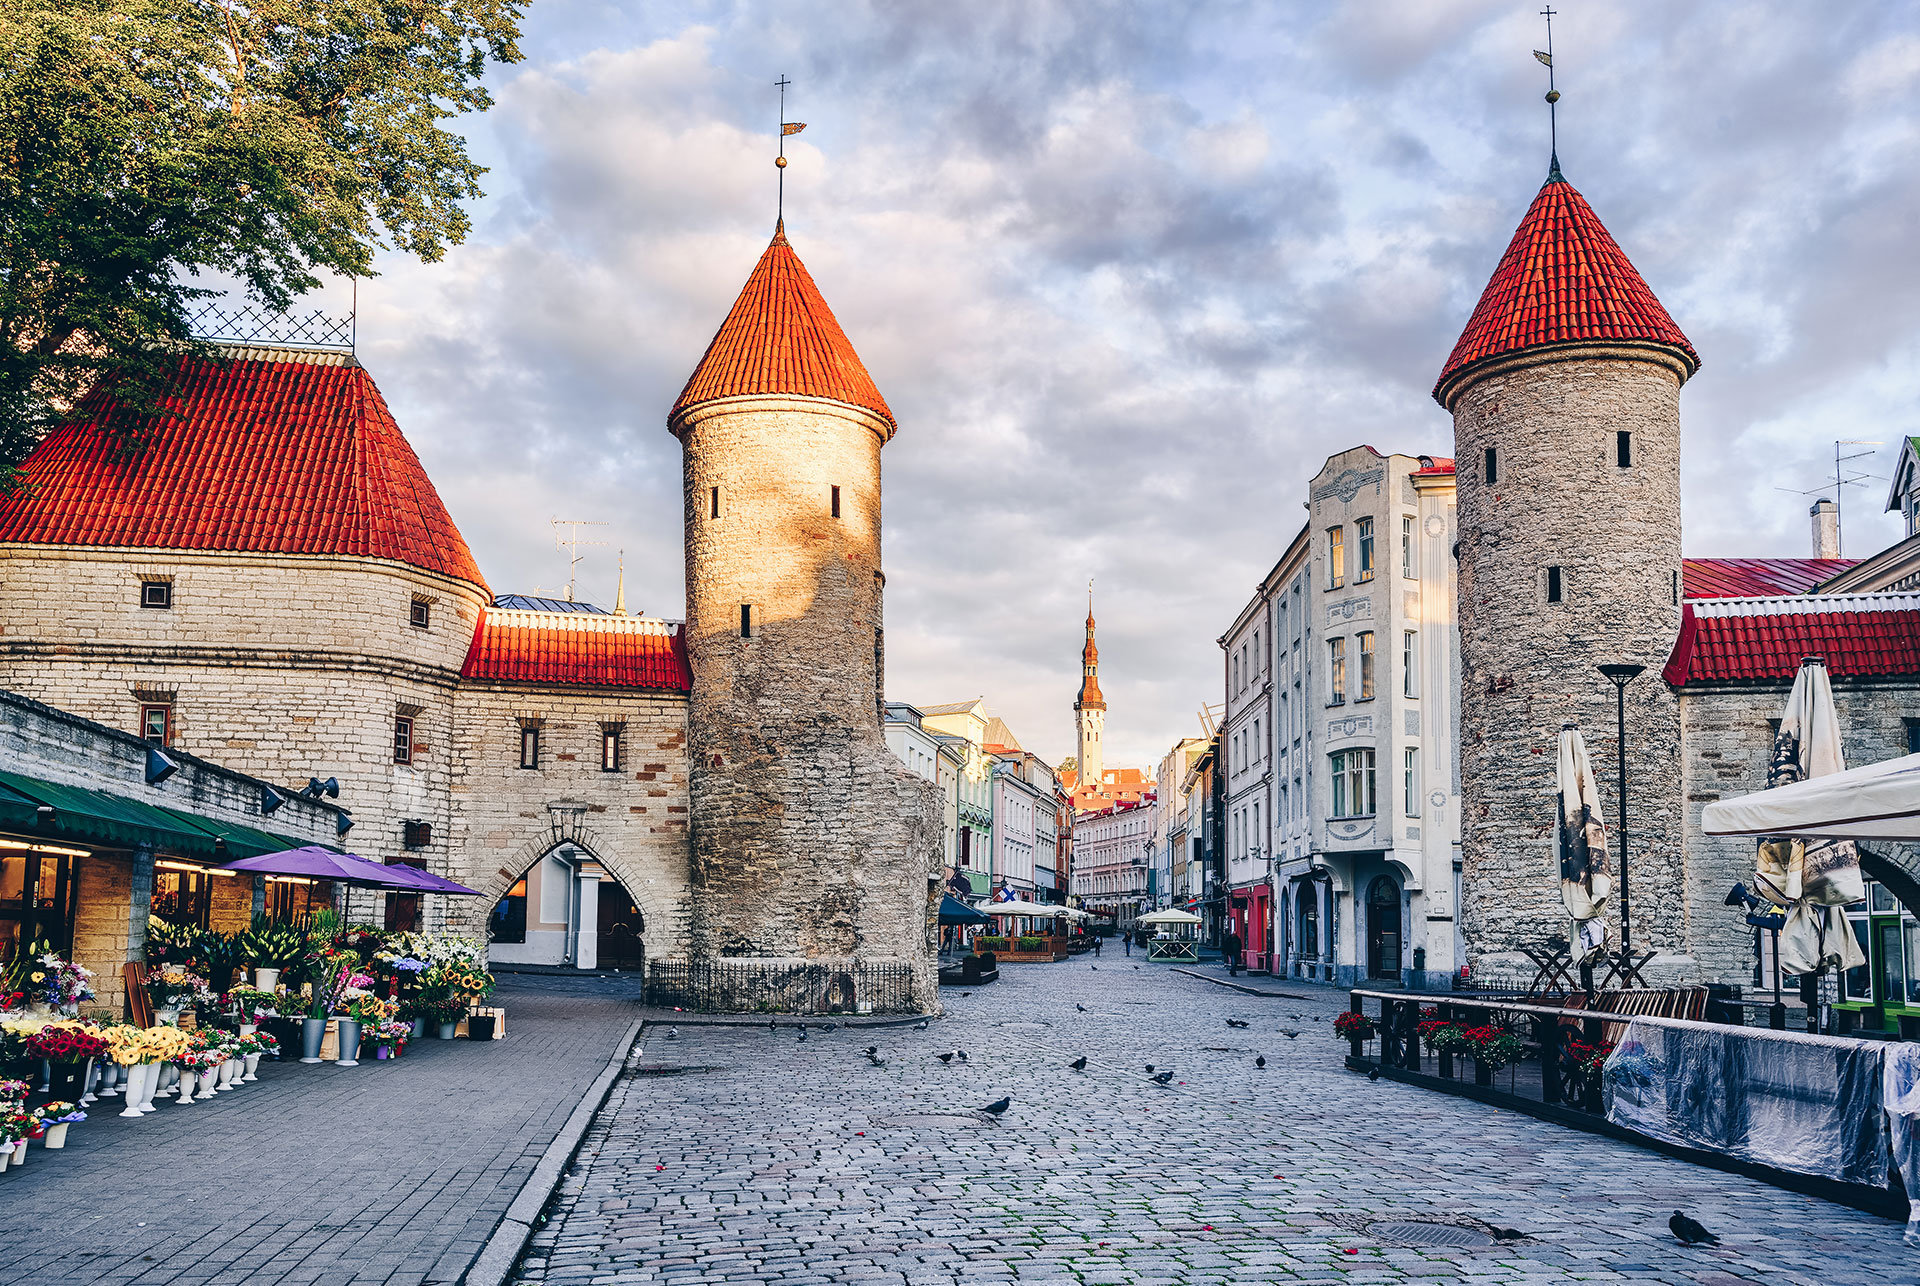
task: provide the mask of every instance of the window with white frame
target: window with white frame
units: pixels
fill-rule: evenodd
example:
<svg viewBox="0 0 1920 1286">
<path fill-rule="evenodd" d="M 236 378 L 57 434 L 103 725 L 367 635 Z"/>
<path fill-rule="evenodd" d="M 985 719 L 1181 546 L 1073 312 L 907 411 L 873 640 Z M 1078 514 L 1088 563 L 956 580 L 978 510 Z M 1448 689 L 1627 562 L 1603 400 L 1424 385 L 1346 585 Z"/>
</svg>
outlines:
<svg viewBox="0 0 1920 1286">
<path fill-rule="evenodd" d="M 1401 519 L 1401 556 L 1403 577 L 1409 579 L 1417 578 L 1414 555 L 1415 545 L 1415 518 L 1410 515 L 1403 515 Z"/>
<path fill-rule="evenodd" d="M 1343 637 L 1328 640 L 1328 674 L 1329 688 L 1328 705 L 1337 705 L 1345 704 L 1346 674 L 1346 641 Z"/>
<path fill-rule="evenodd" d="M 1403 778 L 1404 812 L 1407 817 L 1415 818 L 1421 817 L 1418 749 L 1410 747 L 1404 750 Z"/>
<path fill-rule="evenodd" d="M 1356 527 L 1358 550 L 1358 565 L 1356 583 L 1368 583 L 1375 577 L 1375 554 L 1374 525 L 1372 517 L 1364 517 L 1357 520 Z"/>
<path fill-rule="evenodd" d="M 1327 561 L 1328 575 L 1328 587 L 1336 589 L 1343 587 L 1345 583 L 1344 550 L 1344 529 L 1337 525 L 1327 532 L 1328 546 Z"/>
<path fill-rule="evenodd" d="M 1375 637 L 1373 631 L 1363 631 L 1358 634 L 1359 674 L 1360 685 L 1359 700 L 1372 700 L 1375 695 Z"/>
<path fill-rule="evenodd" d="M 1332 752 L 1329 758 L 1331 789 L 1331 817 L 1340 818 L 1373 816 L 1375 812 L 1375 752 L 1368 747 Z"/>
<path fill-rule="evenodd" d="M 1403 695 L 1410 698 L 1417 698 L 1418 694 L 1417 673 L 1418 669 L 1418 635 L 1416 630 L 1405 630 L 1403 634 Z"/>
</svg>

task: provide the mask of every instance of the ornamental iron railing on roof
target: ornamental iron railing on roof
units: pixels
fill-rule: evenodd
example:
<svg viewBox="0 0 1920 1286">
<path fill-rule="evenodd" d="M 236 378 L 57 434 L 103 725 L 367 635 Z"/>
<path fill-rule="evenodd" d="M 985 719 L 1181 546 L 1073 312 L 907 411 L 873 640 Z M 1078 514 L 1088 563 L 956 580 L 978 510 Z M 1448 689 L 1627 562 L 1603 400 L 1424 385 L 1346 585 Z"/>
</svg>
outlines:
<svg viewBox="0 0 1920 1286">
<path fill-rule="evenodd" d="M 195 338 L 207 341 L 321 349 L 353 352 L 356 338 L 356 314 L 351 310 L 343 317 L 333 316 L 318 308 L 302 312 L 272 310 L 253 302 L 217 302 L 204 305 L 190 317 L 190 329 Z"/>
</svg>

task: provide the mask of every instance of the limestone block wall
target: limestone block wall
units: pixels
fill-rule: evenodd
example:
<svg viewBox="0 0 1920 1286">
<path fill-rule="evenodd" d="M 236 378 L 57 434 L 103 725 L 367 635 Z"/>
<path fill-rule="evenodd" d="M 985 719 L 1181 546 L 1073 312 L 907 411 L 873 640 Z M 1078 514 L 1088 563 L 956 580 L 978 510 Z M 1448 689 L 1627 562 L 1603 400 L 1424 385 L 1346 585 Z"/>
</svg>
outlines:
<svg viewBox="0 0 1920 1286">
<path fill-rule="evenodd" d="M 1684 748 L 1683 771 L 1688 862 L 1685 890 L 1690 947 L 1703 979 L 1745 986 L 1753 983 L 1754 958 L 1752 931 L 1745 924 L 1742 911 L 1722 905 L 1734 883 L 1753 884 L 1754 840 L 1743 837 L 1706 836 L 1700 825 L 1706 804 L 1764 788 L 1773 734 L 1790 690 L 1790 681 L 1764 687 L 1684 689 L 1679 699 Z M 1907 754 L 1907 727 L 1920 719 L 1920 682 L 1854 682 L 1838 678 L 1833 685 L 1847 763 L 1851 768 Z M 1920 877 L 1920 853 L 1911 845 L 1871 843 L 1866 846 Z"/>
<path fill-rule="evenodd" d="M 469 683 L 462 686 L 456 699 L 451 789 L 453 825 L 446 842 L 451 877 L 487 894 L 481 898 L 443 898 L 448 925 L 459 932 L 480 933 L 496 901 L 543 855 L 566 841 L 588 850 L 629 891 L 644 917 L 644 942 L 649 959 L 681 957 L 687 952 L 689 808 L 687 751 L 687 700 L 681 693 Z M 601 724 L 623 723 L 623 764 L 618 772 L 601 771 Z M 541 736 L 541 767 L 519 767 L 522 722 L 537 721 Z"/>
<path fill-rule="evenodd" d="M 0 685 L 115 727 L 137 732 L 142 701 L 171 702 L 174 746 L 278 783 L 299 787 L 311 777 L 336 777 L 355 824 L 346 845 L 373 861 L 403 854 L 402 823 L 426 820 L 439 836 L 449 832 L 454 687 L 484 599 L 481 589 L 398 564 L 355 559 L 0 545 Z M 162 610 L 140 608 L 140 583 L 147 578 L 173 582 L 173 607 Z M 401 713 L 415 719 L 412 763 L 394 762 L 394 726 Z M 354 891 L 346 909 L 354 918 L 378 918 L 378 895 Z M 414 600 L 427 600 L 431 624 L 423 629 L 409 624 Z M 439 871 L 446 851 L 437 844 L 423 854 Z"/>
<path fill-rule="evenodd" d="M 1666 976 L 1687 976 L 1678 706 L 1658 674 L 1677 636 L 1680 533 L 1678 371 L 1655 361 L 1596 355 L 1537 362 L 1496 371 L 1460 392 L 1453 406 L 1458 471 L 1463 927 L 1469 961 L 1481 976 L 1524 966 L 1514 949 L 1570 929 L 1558 892 L 1554 782 L 1556 737 L 1565 719 L 1579 723 L 1597 771 L 1609 829 L 1618 824 L 1614 689 L 1595 667 L 1602 662 L 1635 662 L 1648 668 L 1627 690 L 1633 939 L 1670 957 L 1659 967 Z M 1632 433 L 1632 467 L 1616 464 L 1616 432 Z M 1562 602 L 1547 602 L 1548 568 L 1561 567 Z M 1496 482 L 1487 485 L 1486 449 L 1498 451 Z"/>
<path fill-rule="evenodd" d="M 673 425 L 684 445 L 688 650 L 694 678 L 688 721 L 692 823 L 692 954 L 697 958 L 899 961 L 913 966 L 924 1006 L 937 1004 L 931 968 L 941 846 L 939 789 L 908 772 L 886 746 L 877 711 L 882 651 L 879 452 L 891 426 L 862 410 L 816 398 L 734 398 L 694 406 Z M 743 637 L 742 607 L 751 611 Z"/>
</svg>

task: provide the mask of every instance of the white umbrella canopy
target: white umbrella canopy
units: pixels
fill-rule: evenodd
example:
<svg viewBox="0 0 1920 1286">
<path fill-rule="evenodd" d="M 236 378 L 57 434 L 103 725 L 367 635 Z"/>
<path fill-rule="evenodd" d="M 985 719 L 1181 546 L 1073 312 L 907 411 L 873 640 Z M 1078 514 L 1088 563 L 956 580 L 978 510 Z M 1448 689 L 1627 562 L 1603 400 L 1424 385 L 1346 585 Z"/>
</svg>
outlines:
<svg viewBox="0 0 1920 1286">
<path fill-rule="evenodd" d="M 1589 958 L 1604 948 L 1607 930 L 1602 917 L 1613 886 L 1608 871 L 1609 848 L 1607 831 L 1601 818 L 1599 795 L 1583 739 L 1576 725 L 1566 724 L 1559 735 L 1557 769 L 1560 883 L 1564 906 L 1576 924 L 1581 958 Z"/>
<path fill-rule="evenodd" d="M 1706 834 L 1920 842 L 1920 755 L 1911 755 L 1708 804 L 1701 815 Z"/>
<path fill-rule="evenodd" d="M 1203 922 L 1200 917 L 1174 908 L 1168 908 L 1137 917 L 1137 923 L 1159 925 L 1197 925 Z"/>
<path fill-rule="evenodd" d="M 1011 916 L 1044 919 L 1085 917 L 1086 913 L 1065 906 L 1030 902 L 985 903 L 977 909 L 988 915 L 999 916 Z"/>
</svg>

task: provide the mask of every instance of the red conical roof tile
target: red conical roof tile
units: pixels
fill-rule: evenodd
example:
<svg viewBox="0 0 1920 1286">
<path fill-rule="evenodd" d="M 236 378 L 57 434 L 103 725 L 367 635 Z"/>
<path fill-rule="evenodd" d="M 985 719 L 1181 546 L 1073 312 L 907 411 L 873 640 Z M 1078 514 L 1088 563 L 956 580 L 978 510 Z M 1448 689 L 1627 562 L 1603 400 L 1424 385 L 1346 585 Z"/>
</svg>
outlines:
<svg viewBox="0 0 1920 1286">
<path fill-rule="evenodd" d="M 892 413 L 803 264 L 786 239 L 782 225 L 776 233 L 670 412 L 670 426 L 683 410 L 703 402 L 732 396 L 789 395 L 826 398 L 869 410 L 894 426 Z"/>
<path fill-rule="evenodd" d="M 167 410 L 130 426 L 131 438 L 103 429 L 119 412 L 112 396 L 99 387 L 82 402 L 81 415 L 37 444 L 22 465 L 23 485 L 0 499 L 0 542 L 355 556 L 397 561 L 486 588 L 473 557 L 368 373 L 351 356 L 250 347 L 228 363 L 185 356 L 160 402 Z"/>
<path fill-rule="evenodd" d="M 1457 375 L 1482 363 L 1518 352 L 1570 344 L 1664 347 L 1680 358 L 1689 375 L 1698 368 L 1700 358 L 1585 200 L 1558 172 L 1557 164 L 1518 227 L 1434 388 L 1434 397 L 1446 405 Z"/>
</svg>

